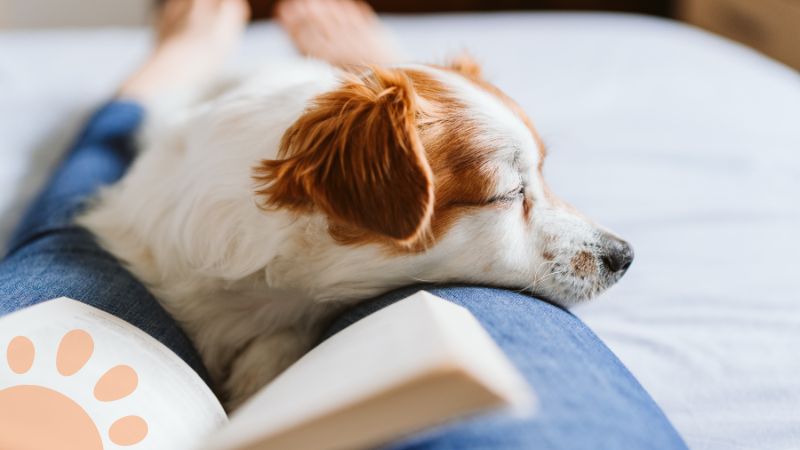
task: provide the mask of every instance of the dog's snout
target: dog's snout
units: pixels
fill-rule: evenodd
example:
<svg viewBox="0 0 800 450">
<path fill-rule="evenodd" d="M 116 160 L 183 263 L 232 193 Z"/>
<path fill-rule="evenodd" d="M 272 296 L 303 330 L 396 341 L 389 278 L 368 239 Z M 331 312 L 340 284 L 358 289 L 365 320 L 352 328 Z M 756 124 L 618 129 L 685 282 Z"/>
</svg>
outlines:
<svg viewBox="0 0 800 450">
<path fill-rule="evenodd" d="M 624 272 L 629 268 L 633 261 L 634 255 L 633 249 L 629 243 L 612 235 L 604 235 L 602 239 L 602 249 L 601 261 L 604 267 L 611 273 Z"/>
</svg>

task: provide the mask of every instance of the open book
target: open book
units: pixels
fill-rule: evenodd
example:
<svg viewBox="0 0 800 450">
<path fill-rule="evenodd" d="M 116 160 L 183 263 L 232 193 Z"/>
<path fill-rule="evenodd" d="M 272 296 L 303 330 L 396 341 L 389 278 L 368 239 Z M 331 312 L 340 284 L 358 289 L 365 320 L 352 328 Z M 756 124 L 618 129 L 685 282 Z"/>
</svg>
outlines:
<svg viewBox="0 0 800 450">
<path fill-rule="evenodd" d="M 533 395 L 525 382 L 468 310 L 421 291 L 365 318 L 318 345 L 228 418 L 210 389 L 182 360 L 154 339 L 125 322 L 99 310 L 67 298 L 55 299 L 0 318 L 0 449 L 31 450 L 62 448 L 89 449 L 186 449 L 209 450 L 268 449 L 354 449 L 375 447 L 418 430 L 461 416 L 502 407 L 521 413 L 531 411 Z"/>
</svg>

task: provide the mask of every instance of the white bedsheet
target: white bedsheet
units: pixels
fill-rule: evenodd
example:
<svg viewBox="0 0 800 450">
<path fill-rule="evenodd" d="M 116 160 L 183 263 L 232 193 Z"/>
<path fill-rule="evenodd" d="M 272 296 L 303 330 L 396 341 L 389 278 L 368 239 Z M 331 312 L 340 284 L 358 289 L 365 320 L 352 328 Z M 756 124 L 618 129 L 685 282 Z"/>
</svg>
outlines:
<svg viewBox="0 0 800 450">
<path fill-rule="evenodd" d="M 633 16 L 578 14 L 478 15 L 474 16 L 435 16 L 389 22 L 415 59 L 439 61 L 466 48 L 485 64 L 485 73 L 527 108 L 551 149 L 545 171 L 555 191 L 635 244 L 637 260 L 621 283 L 594 302 L 576 310 L 642 382 L 694 449 L 800 449 L 800 295 L 796 292 L 800 268 L 800 154 L 800 76 L 744 48 L 675 23 Z M 91 107 L 106 96 L 143 54 L 147 40 L 142 30 L 110 30 L 0 34 L 0 239 L 4 238 L 26 202 Z M 288 42 L 273 25 L 261 25 L 250 32 L 241 60 L 292 55 Z"/>
</svg>

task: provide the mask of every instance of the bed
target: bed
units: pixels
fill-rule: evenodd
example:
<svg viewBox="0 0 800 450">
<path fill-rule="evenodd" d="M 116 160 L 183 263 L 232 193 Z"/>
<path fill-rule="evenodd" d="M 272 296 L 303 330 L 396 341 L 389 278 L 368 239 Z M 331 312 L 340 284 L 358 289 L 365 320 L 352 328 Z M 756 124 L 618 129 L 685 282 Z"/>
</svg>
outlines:
<svg viewBox="0 0 800 450">
<path fill-rule="evenodd" d="M 546 174 L 554 190 L 601 223 L 608 225 L 634 244 L 638 258 L 623 281 L 592 303 L 574 309 L 643 383 L 693 449 L 800 449 L 800 246 L 800 75 L 741 46 L 674 22 L 634 15 L 522 13 L 518 14 L 446 15 L 386 19 L 415 60 L 442 61 L 467 49 L 484 64 L 486 76 L 512 95 L 530 113 L 549 147 Z M 147 33 L 139 28 L 0 33 L 0 242 L 6 239 L 14 222 L 91 109 L 106 96 L 147 51 Z M 245 65 L 272 58 L 294 57 L 289 43 L 276 26 L 266 22 L 251 29 L 236 64 Z"/>
</svg>

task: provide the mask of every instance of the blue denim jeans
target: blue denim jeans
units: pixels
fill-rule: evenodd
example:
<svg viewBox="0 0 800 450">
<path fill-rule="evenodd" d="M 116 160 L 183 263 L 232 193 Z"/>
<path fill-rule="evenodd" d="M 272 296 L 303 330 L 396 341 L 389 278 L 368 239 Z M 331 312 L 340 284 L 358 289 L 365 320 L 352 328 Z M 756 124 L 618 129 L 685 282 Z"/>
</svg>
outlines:
<svg viewBox="0 0 800 450">
<path fill-rule="evenodd" d="M 432 293 L 470 309 L 533 386 L 540 400 L 539 414 L 523 420 L 498 415 L 482 416 L 430 431 L 393 444 L 391 449 L 521 449 L 685 449 L 685 444 L 655 403 L 625 367 L 585 325 L 568 312 L 537 299 L 508 291 L 480 287 L 426 286 Z M 8 253 L 0 265 L 0 316 L 55 297 L 68 296 L 108 312 L 138 327 L 165 344 L 207 380 L 202 362 L 187 337 L 151 294 L 114 257 L 97 246 L 90 233 L 74 224 L 73 219 L 96 189 L 119 180 L 134 158 L 134 136 L 145 113 L 136 103 L 117 101 L 105 105 L 93 116 L 39 197 L 34 201 L 9 243 Z M 414 292 L 418 287 L 409 287 L 363 303 L 342 315 L 330 328 L 329 335 L 383 307 Z"/>
</svg>

